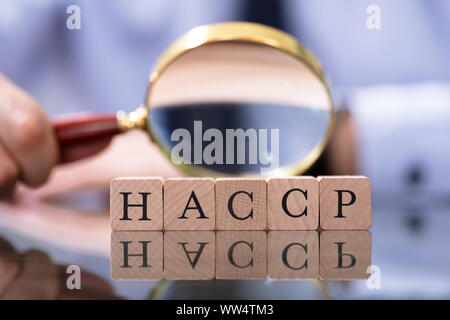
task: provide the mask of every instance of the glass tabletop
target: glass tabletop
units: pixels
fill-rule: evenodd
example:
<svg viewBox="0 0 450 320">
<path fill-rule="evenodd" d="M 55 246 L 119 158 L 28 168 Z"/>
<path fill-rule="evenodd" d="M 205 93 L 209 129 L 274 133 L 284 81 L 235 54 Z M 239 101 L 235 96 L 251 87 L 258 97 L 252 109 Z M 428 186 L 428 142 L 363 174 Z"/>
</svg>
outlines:
<svg viewBox="0 0 450 320">
<path fill-rule="evenodd" d="M 155 249 L 149 250 L 149 263 L 160 270 L 153 274 L 131 275 L 139 280 L 134 281 L 112 280 L 111 270 L 124 265 L 123 252 L 110 256 L 111 246 L 120 245 L 130 237 L 136 239 L 136 232 L 115 232 L 111 234 L 109 227 L 108 189 L 97 188 L 84 188 L 55 196 L 36 197 L 33 192 L 20 194 L 13 202 L 0 202 L 0 268 L 4 269 L 0 277 L 1 297 L 30 298 L 75 299 L 79 298 L 166 299 L 361 299 L 371 298 L 395 299 L 450 298 L 450 257 L 447 247 L 450 223 L 448 198 L 434 194 L 417 196 L 405 195 L 396 196 L 373 194 L 373 227 L 368 231 L 331 231 L 319 232 L 313 231 L 285 232 L 281 231 L 231 232 L 153 232 Z M 343 276 L 335 273 L 339 263 L 343 269 L 352 265 L 352 256 L 366 263 L 356 272 L 350 273 L 344 282 Z M 207 280 L 190 280 L 189 270 L 195 264 Z M 130 265 L 139 264 L 143 256 L 131 256 L 138 253 L 129 247 Z M 232 272 L 233 262 L 237 270 L 250 265 L 253 272 Z M 116 278 L 127 278 L 126 270 L 122 269 Z M 306 260 L 309 265 L 308 273 L 301 271 Z M 354 247 L 335 245 L 346 241 Z M 163 280 L 163 270 L 167 278 L 184 280 Z M 360 237 L 357 233 L 366 233 L 369 237 Z M 81 288 L 77 289 L 77 275 Z M 300 244 L 307 245 L 308 251 Z M 164 254 L 162 247 L 164 238 Z"/>
</svg>

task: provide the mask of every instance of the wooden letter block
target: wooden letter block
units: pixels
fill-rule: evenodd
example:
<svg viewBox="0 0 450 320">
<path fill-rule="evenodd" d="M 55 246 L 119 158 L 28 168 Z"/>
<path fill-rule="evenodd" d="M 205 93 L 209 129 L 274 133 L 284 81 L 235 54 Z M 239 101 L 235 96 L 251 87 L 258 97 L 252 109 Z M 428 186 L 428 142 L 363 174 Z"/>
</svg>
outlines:
<svg viewBox="0 0 450 320">
<path fill-rule="evenodd" d="M 264 279 L 267 274 L 267 245 L 266 243 L 267 239 L 265 231 L 219 231 L 216 235 L 216 279 L 229 279 L 233 280 L 246 279 Z"/>
<path fill-rule="evenodd" d="M 270 231 L 268 234 L 268 275 L 270 279 L 278 280 L 313 279 L 319 278 L 319 239 L 317 231 Z"/>
<path fill-rule="evenodd" d="M 163 207 L 162 182 L 162 178 L 144 178 L 135 177 L 131 178 L 116 178 L 111 181 L 110 190 L 110 208 L 111 230 L 138 230 L 142 231 L 151 230 L 162 230 L 163 226 Z"/>
<path fill-rule="evenodd" d="M 320 227 L 325 230 L 366 230 L 370 228 L 372 222 L 371 209 L 371 188 L 370 179 L 362 176 L 325 176 L 319 178 L 320 217 Z"/>
<path fill-rule="evenodd" d="M 111 234 L 111 257 L 110 264 L 111 276 L 113 280 L 161 280 L 163 273 L 163 233 L 158 231 L 113 231 Z"/>
<path fill-rule="evenodd" d="M 216 196 L 216 229 L 221 230 L 265 230 L 267 222 L 267 209 L 266 202 L 267 184 L 264 179 L 250 178 L 221 178 L 216 180 L 215 186 Z"/>
<path fill-rule="evenodd" d="M 324 280 L 357 280 L 369 278 L 368 268 L 371 266 L 372 237 L 370 231 L 323 231 L 320 236 L 320 277 Z"/>
<path fill-rule="evenodd" d="M 215 235 L 214 231 L 167 231 L 164 235 L 164 275 L 167 280 L 209 280 L 214 278 L 215 272 Z"/>
<path fill-rule="evenodd" d="M 164 183 L 164 230 L 215 230 L 215 199 L 214 180 L 210 178 L 169 178 Z"/>
<path fill-rule="evenodd" d="M 291 177 L 289 178 L 272 178 L 268 180 L 268 189 L 267 193 L 268 201 L 268 230 L 316 230 L 319 225 L 319 185 L 317 179 L 310 177 Z"/>
</svg>

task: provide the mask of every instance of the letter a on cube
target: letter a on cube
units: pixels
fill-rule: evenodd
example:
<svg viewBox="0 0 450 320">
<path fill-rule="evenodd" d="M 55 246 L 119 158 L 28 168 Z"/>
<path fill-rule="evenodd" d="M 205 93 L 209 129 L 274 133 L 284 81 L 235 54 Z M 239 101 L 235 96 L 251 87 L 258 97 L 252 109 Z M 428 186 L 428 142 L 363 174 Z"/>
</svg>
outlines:
<svg viewBox="0 0 450 320">
<path fill-rule="evenodd" d="M 214 230 L 215 226 L 215 203 L 214 180 L 210 178 L 169 178 L 164 183 L 164 230 Z"/>
</svg>

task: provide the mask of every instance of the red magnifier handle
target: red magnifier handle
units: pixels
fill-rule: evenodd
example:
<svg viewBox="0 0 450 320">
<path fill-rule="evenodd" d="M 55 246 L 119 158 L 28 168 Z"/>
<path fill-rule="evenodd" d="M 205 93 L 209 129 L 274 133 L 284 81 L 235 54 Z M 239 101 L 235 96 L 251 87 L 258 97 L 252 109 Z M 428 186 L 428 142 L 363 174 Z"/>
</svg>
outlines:
<svg viewBox="0 0 450 320">
<path fill-rule="evenodd" d="M 53 121 L 53 128 L 59 144 L 60 152 L 60 163 L 67 163 L 88 157 L 97 154 L 108 146 L 113 137 L 121 132 L 117 121 L 116 114 L 102 114 L 94 115 L 91 114 L 87 115 L 82 115 L 70 118 Z"/>
</svg>

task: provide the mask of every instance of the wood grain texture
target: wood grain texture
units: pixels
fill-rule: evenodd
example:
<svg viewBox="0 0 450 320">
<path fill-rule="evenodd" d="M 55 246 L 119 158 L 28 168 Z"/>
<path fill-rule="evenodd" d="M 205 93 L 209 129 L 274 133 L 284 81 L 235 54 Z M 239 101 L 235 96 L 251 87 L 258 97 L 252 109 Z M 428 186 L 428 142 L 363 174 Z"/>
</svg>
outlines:
<svg viewBox="0 0 450 320">
<path fill-rule="evenodd" d="M 164 233 L 164 275 L 167 280 L 209 280 L 214 278 L 215 272 L 215 235 L 214 231 L 168 231 Z"/>
<path fill-rule="evenodd" d="M 158 231 L 113 231 L 111 234 L 111 255 L 110 264 L 111 276 L 113 280 L 161 280 L 163 273 L 163 233 Z"/>
<path fill-rule="evenodd" d="M 158 230 L 163 230 L 163 202 L 162 179 L 153 177 L 139 177 L 125 178 L 112 179 L 110 187 L 110 209 L 111 229 L 119 231 L 133 230 L 137 231 Z M 143 220 L 144 216 L 144 210 L 142 206 L 133 207 L 133 205 L 142 205 L 144 202 L 144 197 L 146 197 L 146 220 Z M 124 201 L 128 201 L 128 209 L 124 208 Z M 146 193 L 146 195 L 141 194 Z"/>
<path fill-rule="evenodd" d="M 267 184 L 264 179 L 250 178 L 221 178 L 216 180 L 215 186 L 216 196 L 216 230 L 265 230 L 267 223 L 267 206 L 266 202 L 267 196 Z"/>
<path fill-rule="evenodd" d="M 267 239 L 266 232 L 262 231 L 218 231 L 216 234 L 216 279 L 262 279 L 266 278 L 267 272 Z"/>
<path fill-rule="evenodd" d="M 324 280 L 352 280 L 367 279 L 371 275 L 366 271 L 371 264 L 372 236 L 369 231 L 325 231 L 320 234 L 320 277 Z"/>
<path fill-rule="evenodd" d="M 316 230 L 319 225 L 319 187 L 317 179 L 313 177 L 290 177 L 286 178 L 270 178 L 268 181 L 267 202 L 268 207 L 267 214 L 268 224 L 267 226 L 269 230 Z"/>
<path fill-rule="evenodd" d="M 371 202 L 371 184 L 369 178 L 361 176 L 324 176 L 318 178 L 319 182 L 320 214 L 320 227 L 325 230 L 366 230 L 370 228 L 372 223 Z"/>
<path fill-rule="evenodd" d="M 270 231 L 268 234 L 268 279 L 279 280 L 319 279 L 319 239 L 317 231 Z"/>
<path fill-rule="evenodd" d="M 215 199 L 214 180 L 210 178 L 169 178 L 164 183 L 164 230 L 215 230 Z"/>
</svg>

